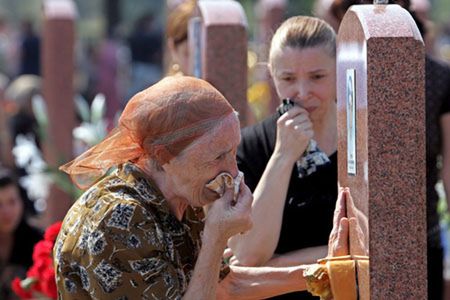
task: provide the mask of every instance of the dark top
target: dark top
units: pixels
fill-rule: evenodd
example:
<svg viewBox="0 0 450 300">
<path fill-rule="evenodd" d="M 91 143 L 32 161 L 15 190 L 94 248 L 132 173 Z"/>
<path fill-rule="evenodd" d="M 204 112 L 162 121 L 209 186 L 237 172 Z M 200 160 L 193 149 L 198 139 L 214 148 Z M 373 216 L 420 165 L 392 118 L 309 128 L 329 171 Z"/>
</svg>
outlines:
<svg viewBox="0 0 450 300">
<path fill-rule="evenodd" d="M 330 232 L 332 228 L 333 213 L 337 196 L 337 152 L 330 156 L 331 163 L 321 168 L 316 172 L 299 180 L 297 169 L 294 164 L 286 198 L 280 237 L 275 253 L 280 254 L 309 247 L 327 245 Z M 238 167 L 245 175 L 245 181 L 249 188 L 254 191 L 274 150 L 276 139 L 276 121 L 281 114 L 276 113 L 260 123 L 242 130 L 242 140 L 239 146 L 237 155 Z M 305 292 L 283 295 L 275 299 L 319 299 Z"/>
<path fill-rule="evenodd" d="M 440 236 L 439 217 L 437 211 L 438 196 L 435 189 L 435 185 L 439 177 L 439 171 L 437 165 L 437 156 L 441 154 L 442 144 L 440 118 L 443 114 L 450 113 L 450 66 L 437 61 L 427 55 L 425 67 L 426 73 L 426 146 L 427 182 L 427 214 L 428 236 L 428 243 L 429 247 L 440 247 Z"/>
<path fill-rule="evenodd" d="M 26 271 L 32 266 L 32 255 L 35 244 L 43 238 L 42 233 L 30 226 L 24 221 L 22 221 L 16 230 L 14 236 L 14 241 L 11 252 L 11 256 L 6 264 L 0 263 L 0 299 L 8 300 L 11 299 L 18 299 L 13 293 L 10 287 L 11 282 L 16 276 L 22 279 L 26 278 Z"/>
<path fill-rule="evenodd" d="M 157 65 L 159 66 L 160 64 L 162 52 L 162 38 L 161 34 L 157 31 L 149 31 L 147 32 L 142 30 L 134 33 L 128 40 L 130 48 L 132 61 L 135 62 L 147 63 Z"/>
<path fill-rule="evenodd" d="M 21 49 L 22 53 L 21 54 L 20 70 L 20 74 L 29 74 L 40 75 L 40 38 L 33 33 L 28 33 L 24 38 L 22 42 Z"/>
</svg>

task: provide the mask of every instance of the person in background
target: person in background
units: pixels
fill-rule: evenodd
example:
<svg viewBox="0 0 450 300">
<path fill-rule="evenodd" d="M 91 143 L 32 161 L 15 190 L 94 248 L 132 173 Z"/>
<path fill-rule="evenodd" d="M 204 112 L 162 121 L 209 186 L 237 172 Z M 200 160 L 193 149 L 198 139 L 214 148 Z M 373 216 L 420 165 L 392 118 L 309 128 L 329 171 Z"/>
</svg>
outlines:
<svg viewBox="0 0 450 300">
<path fill-rule="evenodd" d="M 30 226 L 26 221 L 24 210 L 24 204 L 21 198 L 15 181 L 10 171 L 0 166 L 0 261 L 0 299 L 7 300 L 17 299 L 10 287 L 12 281 L 16 276 L 24 278 L 27 270 L 32 264 L 32 256 L 34 245 L 42 239 L 42 233 L 38 230 Z"/>
<path fill-rule="evenodd" d="M 151 13 L 146 13 L 139 18 L 135 23 L 133 31 L 128 39 L 128 43 L 131 54 L 131 85 L 128 92 L 128 98 L 138 92 L 160 80 L 162 75 L 162 36 L 155 23 L 154 17 Z"/>
<path fill-rule="evenodd" d="M 188 24 L 189 20 L 193 15 L 195 11 L 197 0 L 186 0 L 172 8 L 169 13 L 167 18 L 166 31 L 167 48 L 168 48 L 170 55 L 169 69 L 167 72 L 172 75 L 181 74 L 189 75 L 189 60 L 188 37 Z"/>
<path fill-rule="evenodd" d="M 20 66 L 19 75 L 29 74 L 36 75 L 40 75 L 40 37 L 34 32 L 32 21 L 24 21 L 22 25 L 22 33 L 20 49 Z"/>
<path fill-rule="evenodd" d="M 296 16 L 285 21 L 277 30 L 272 39 L 269 57 L 269 68 L 280 100 L 290 98 L 295 105 L 285 113 L 277 112 L 255 125 L 242 130 L 242 140 L 237 153 L 238 168 L 245 173 L 245 181 L 255 195 L 252 208 L 253 228 L 244 234 L 234 237 L 228 242 L 238 264 L 246 266 L 274 266 L 281 267 L 312 263 L 327 255 L 327 242 L 332 226 L 334 204 L 337 197 L 337 145 L 335 32 L 327 23 L 317 18 L 302 16 Z M 316 140 L 319 149 L 329 158 L 329 163 L 317 167 L 317 171 L 300 179 L 298 163 L 312 139 Z M 279 299 L 313 299 L 311 295 L 304 292 L 285 295 Z"/>
<path fill-rule="evenodd" d="M 11 142 L 14 146 L 16 137 L 20 134 L 23 135 L 32 135 L 39 146 L 38 126 L 32 110 L 32 100 L 33 96 L 40 94 L 42 86 L 42 81 L 40 77 L 35 75 L 21 75 L 12 81 L 5 90 L 5 101 L 9 101 L 14 108 L 10 110 L 12 114 L 9 119 L 9 127 Z"/>
<path fill-rule="evenodd" d="M 21 75 L 11 82 L 5 90 L 5 100 L 10 108 L 8 112 L 7 121 L 9 140 L 10 138 L 9 146 L 13 148 L 16 144 L 16 140 L 17 136 L 22 135 L 27 136 L 35 140 L 37 147 L 40 147 L 40 140 L 38 124 L 36 119 L 32 110 L 32 98 L 36 95 L 40 95 L 42 88 L 42 82 L 41 77 L 34 75 Z M 25 209 L 28 213 L 35 214 L 36 212 L 33 205 L 26 192 L 20 185 L 19 187 L 22 198 L 25 200 Z M 27 175 L 26 170 L 16 165 L 13 169 L 18 178 L 20 178 Z"/>
<path fill-rule="evenodd" d="M 14 166 L 14 160 L 13 156 L 11 152 L 12 147 L 11 143 L 11 139 L 9 135 L 9 131 L 7 121 L 8 115 L 8 111 L 12 108 L 10 104 L 5 99 L 4 94 L 7 87 L 9 83 L 9 78 L 4 74 L 0 72 L 0 165 L 2 164 L 5 166 L 10 167 Z"/>
<path fill-rule="evenodd" d="M 166 35 L 167 47 L 169 50 L 170 55 L 168 63 L 168 70 L 165 71 L 169 75 L 192 75 L 192 73 L 189 69 L 189 54 L 188 31 L 188 24 L 191 17 L 193 17 L 197 7 L 197 0 L 184 0 L 179 3 L 169 7 L 168 6 L 169 12 L 166 25 Z M 247 116 L 247 120 L 248 124 L 253 124 L 255 121 L 255 116 L 248 103 Z"/>
</svg>

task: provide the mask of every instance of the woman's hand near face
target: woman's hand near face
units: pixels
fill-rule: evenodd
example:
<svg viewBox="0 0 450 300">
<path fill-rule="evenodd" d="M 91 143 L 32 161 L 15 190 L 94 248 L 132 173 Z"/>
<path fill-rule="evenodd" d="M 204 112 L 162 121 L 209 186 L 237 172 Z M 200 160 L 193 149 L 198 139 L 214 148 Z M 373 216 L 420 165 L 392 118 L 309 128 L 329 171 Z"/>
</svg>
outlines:
<svg viewBox="0 0 450 300">
<path fill-rule="evenodd" d="M 235 205 L 233 205 L 233 188 L 227 189 L 222 197 L 218 199 L 210 205 L 206 219 L 202 240 L 202 245 L 188 289 L 183 298 L 184 299 L 214 299 L 219 278 L 220 263 L 224 248 L 229 237 L 236 234 L 250 229 L 252 225 L 250 214 L 253 197 L 248 187 L 241 181 L 240 190 Z"/>
<path fill-rule="evenodd" d="M 253 195 L 247 186 L 242 180 L 240 187 L 239 193 L 236 200 L 236 202 L 233 206 L 233 188 L 227 188 L 223 196 L 210 205 L 206 220 L 205 229 L 216 235 L 223 237 L 226 241 L 230 237 L 239 233 L 247 231 L 252 227 L 251 214 L 251 207 L 253 199 Z"/>
<path fill-rule="evenodd" d="M 279 154 L 283 159 L 287 159 L 293 163 L 300 158 L 307 147 L 310 140 L 314 135 L 312 123 L 306 110 L 298 106 L 295 106 L 280 117 L 277 122 L 277 138 L 274 153 Z"/>
</svg>

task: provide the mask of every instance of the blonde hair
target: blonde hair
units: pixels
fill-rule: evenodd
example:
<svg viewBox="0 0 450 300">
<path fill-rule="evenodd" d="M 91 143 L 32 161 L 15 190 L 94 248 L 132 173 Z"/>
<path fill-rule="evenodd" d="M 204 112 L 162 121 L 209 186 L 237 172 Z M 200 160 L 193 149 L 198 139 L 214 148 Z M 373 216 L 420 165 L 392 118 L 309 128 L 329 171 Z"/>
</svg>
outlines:
<svg viewBox="0 0 450 300">
<path fill-rule="evenodd" d="M 197 0 L 186 0 L 172 9 L 167 17 L 166 30 L 166 37 L 173 39 L 175 45 L 186 40 L 188 35 L 188 24 L 189 20 L 194 14 L 197 2 Z"/>
<path fill-rule="evenodd" d="M 336 35 L 332 27 L 324 21 L 318 18 L 306 16 L 296 16 L 290 18 L 283 22 L 277 30 L 272 38 L 269 55 L 269 64 L 272 64 L 274 58 L 277 53 L 287 47 L 302 49 L 307 48 L 321 46 L 327 50 L 331 57 L 335 57 L 336 53 Z"/>
</svg>

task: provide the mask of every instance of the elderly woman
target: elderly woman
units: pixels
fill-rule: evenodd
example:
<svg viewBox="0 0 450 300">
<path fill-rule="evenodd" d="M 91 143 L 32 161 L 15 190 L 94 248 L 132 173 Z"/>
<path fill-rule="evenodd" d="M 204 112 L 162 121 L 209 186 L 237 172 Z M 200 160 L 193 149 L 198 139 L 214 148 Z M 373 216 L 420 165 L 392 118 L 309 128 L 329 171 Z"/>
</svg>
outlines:
<svg viewBox="0 0 450 300">
<path fill-rule="evenodd" d="M 235 112 L 223 96 L 205 81 L 188 77 L 169 77 L 135 95 L 126 106 L 117 126 L 105 140 L 62 168 L 71 175 L 77 185 L 84 188 L 90 187 L 68 212 L 55 245 L 54 256 L 57 284 L 59 297 L 65 299 L 191 299 L 214 299 L 221 266 L 221 257 L 228 238 L 251 228 L 250 213 L 252 194 L 242 181 L 237 197 L 233 199 L 234 193 L 228 188 L 220 195 L 206 188 L 207 184 L 221 173 L 225 172 L 236 178 L 238 172 L 235 156 L 240 139 L 239 122 Z M 208 215 L 203 223 L 200 207 L 210 203 Z M 100 180 L 112 167 L 117 167 L 116 171 Z"/>
</svg>

